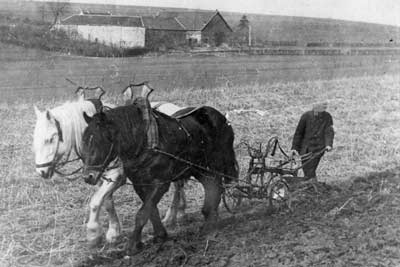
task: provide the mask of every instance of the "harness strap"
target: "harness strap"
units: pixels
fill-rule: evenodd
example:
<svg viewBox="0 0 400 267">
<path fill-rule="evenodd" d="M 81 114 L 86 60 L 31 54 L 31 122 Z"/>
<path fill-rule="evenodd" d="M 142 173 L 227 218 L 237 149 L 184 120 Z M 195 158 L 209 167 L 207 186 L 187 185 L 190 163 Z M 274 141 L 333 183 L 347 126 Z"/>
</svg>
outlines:
<svg viewBox="0 0 400 267">
<path fill-rule="evenodd" d="M 145 129 L 147 137 L 147 145 L 150 149 L 151 148 L 158 146 L 159 142 L 159 137 L 158 124 L 156 118 L 157 117 L 154 113 L 147 98 L 143 97 L 139 97 L 135 99 L 134 104 L 138 106 L 142 112 L 142 118 L 144 122 L 145 126 Z"/>
<path fill-rule="evenodd" d="M 50 167 L 55 167 L 56 162 L 55 162 L 57 154 L 60 144 L 60 143 L 63 139 L 62 138 L 62 133 L 61 129 L 60 124 L 57 119 L 56 121 L 55 119 L 55 123 L 57 128 L 59 139 L 57 143 L 56 150 L 54 154 L 54 156 L 52 160 L 48 162 L 40 164 L 35 164 L 36 169 L 37 168 Z"/>
<path fill-rule="evenodd" d="M 152 148 L 153 151 L 158 153 L 169 157 L 186 164 L 190 166 L 207 172 L 213 174 L 218 175 L 223 177 L 232 179 L 233 180 L 237 180 L 238 178 L 218 171 L 210 169 L 207 167 L 202 166 L 189 161 L 185 159 L 179 157 L 175 155 L 159 149 L 157 148 Z"/>
<path fill-rule="evenodd" d="M 36 168 L 40 168 L 49 167 L 53 165 L 53 161 L 51 161 L 41 164 L 35 164 Z"/>
<path fill-rule="evenodd" d="M 60 123 L 57 119 L 53 119 L 55 120 L 55 124 L 57 129 L 59 140 L 59 142 L 63 142 L 63 134 L 61 128 Z"/>
<path fill-rule="evenodd" d="M 189 131 L 187 129 L 183 124 L 181 120 L 177 118 L 173 117 L 178 124 L 179 125 L 179 129 L 184 131 L 186 135 L 189 139 L 191 139 L 191 135 Z"/>
</svg>

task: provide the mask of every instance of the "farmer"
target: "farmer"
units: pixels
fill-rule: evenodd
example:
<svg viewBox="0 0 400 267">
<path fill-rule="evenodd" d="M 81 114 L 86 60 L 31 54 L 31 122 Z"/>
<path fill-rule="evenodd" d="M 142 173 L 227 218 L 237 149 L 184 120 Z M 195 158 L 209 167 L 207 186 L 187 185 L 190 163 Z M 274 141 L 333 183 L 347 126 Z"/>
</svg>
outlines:
<svg viewBox="0 0 400 267">
<path fill-rule="evenodd" d="M 303 172 L 307 180 L 311 179 L 316 181 L 316 170 L 324 151 L 328 151 L 332 150 L 333 141 L 334 137 L 333 122 L 331 115 L 326 111 L 328 104 L 327 102 L 323 102 L 314 105 L 311 111 L 307 111 L 302 115 L 298 124 L 293 138 L 292 147 L 292 155 L 297 154 L 303 155 L 310 152 L 315 153 L 322 152 L 307 162 L 307 159 L 303 160 Z"/>
</svg>

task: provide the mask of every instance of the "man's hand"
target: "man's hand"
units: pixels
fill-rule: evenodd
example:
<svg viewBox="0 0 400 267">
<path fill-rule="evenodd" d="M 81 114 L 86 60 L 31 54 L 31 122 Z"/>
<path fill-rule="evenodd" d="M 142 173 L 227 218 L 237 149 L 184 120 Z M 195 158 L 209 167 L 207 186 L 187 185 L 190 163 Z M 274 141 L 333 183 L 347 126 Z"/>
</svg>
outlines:
<svg viewBox="0 0 400 267">
<path fill-rule="evenodd" d="M 328 152 L 332 150 L 332 147 L 330 146 L 326 146 L 325 150 Z"/>
</svg>

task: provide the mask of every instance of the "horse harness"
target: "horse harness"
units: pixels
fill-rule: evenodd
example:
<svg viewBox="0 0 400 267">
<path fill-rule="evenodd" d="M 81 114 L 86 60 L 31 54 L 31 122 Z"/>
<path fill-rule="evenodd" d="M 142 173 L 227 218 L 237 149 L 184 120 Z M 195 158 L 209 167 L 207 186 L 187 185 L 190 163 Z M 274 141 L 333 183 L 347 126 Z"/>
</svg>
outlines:
<svg viewBox="0 0 400 267">
<path fill-rule="evenodd" d="M 35 164 L 36 168 L 53 167 L 55 167 L 56 160 L 56 156 L 59 148 L 60 142 L 63 142 L 63 135 L 59 121 L 56 119 L 54 119 L 57 131 L 58 139 L 58 140 L 55 153 L 54 152 L 54 156 L 52 160 L 48 162 L 40 164 Z"/>
<path fill-rule="evenodd" d="M 191 168 L 194 167 L 204 170 L 211 171 L 204 167 L 190 162 L 177 156 L 168 153 L 164 151 L 159 149 L 158 126 L 158 121 L 159 117 L 154 111 L 160 106 L 155 106 L 149 110 L 149 117 L 144 119 L 148 125 L 147 124 L 146 134 L 148 139 L 147 142 L 147 147 L 148 151 L 151 151 L 161 155 L 168 156 L 176 160 L 187 164 L 188 166 L 183 169 L 173 178 L 169 182 L 173 182 L 179 180 L 182 175 Z M 114 149 L 114 143 L 112 143 L 111 146 L 103 163 L 96 165 L 86 166 L 85 170 L 91 171 L 90 170 L 98 172 L 95 181 L 101 178 L 106 181 L 110 182 L 114 182 L 114 181 L 103 176 L 104 172 L 109 169 L 109 164 L 110 159 Z M 192 139 L 192 137 L 188 129 L 182 123 L 181 119 L 190 115 L 200 108 L 196 108 L 184 114 L 176 116 L 172 115 L 171 116 L 164 114 L 163 115 L 173 118 L 178 125 L 178 129 L 183 131 L 188 139 L 189 143 Z"/>
</svg>

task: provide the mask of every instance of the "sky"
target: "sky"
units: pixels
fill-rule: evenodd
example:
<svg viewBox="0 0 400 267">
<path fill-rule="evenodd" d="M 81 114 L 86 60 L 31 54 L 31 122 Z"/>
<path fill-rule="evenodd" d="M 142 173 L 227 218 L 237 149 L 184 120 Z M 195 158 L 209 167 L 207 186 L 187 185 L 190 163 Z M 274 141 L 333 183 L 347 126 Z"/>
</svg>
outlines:
<svg viewBox="0 0 400 267">
<path fill-rule="evenodd" d="M 202 9 L 239 12 L 242 13 L 254 13 L 274 15 L 281 15 L 310 17 L 329 18 L 368 22 L 400 26 L 400 0 L 68 0 L 72 2 L 97 3 L 131 5 L 152 6 L 165 7 L 196 8 Z"/>
</svg>

